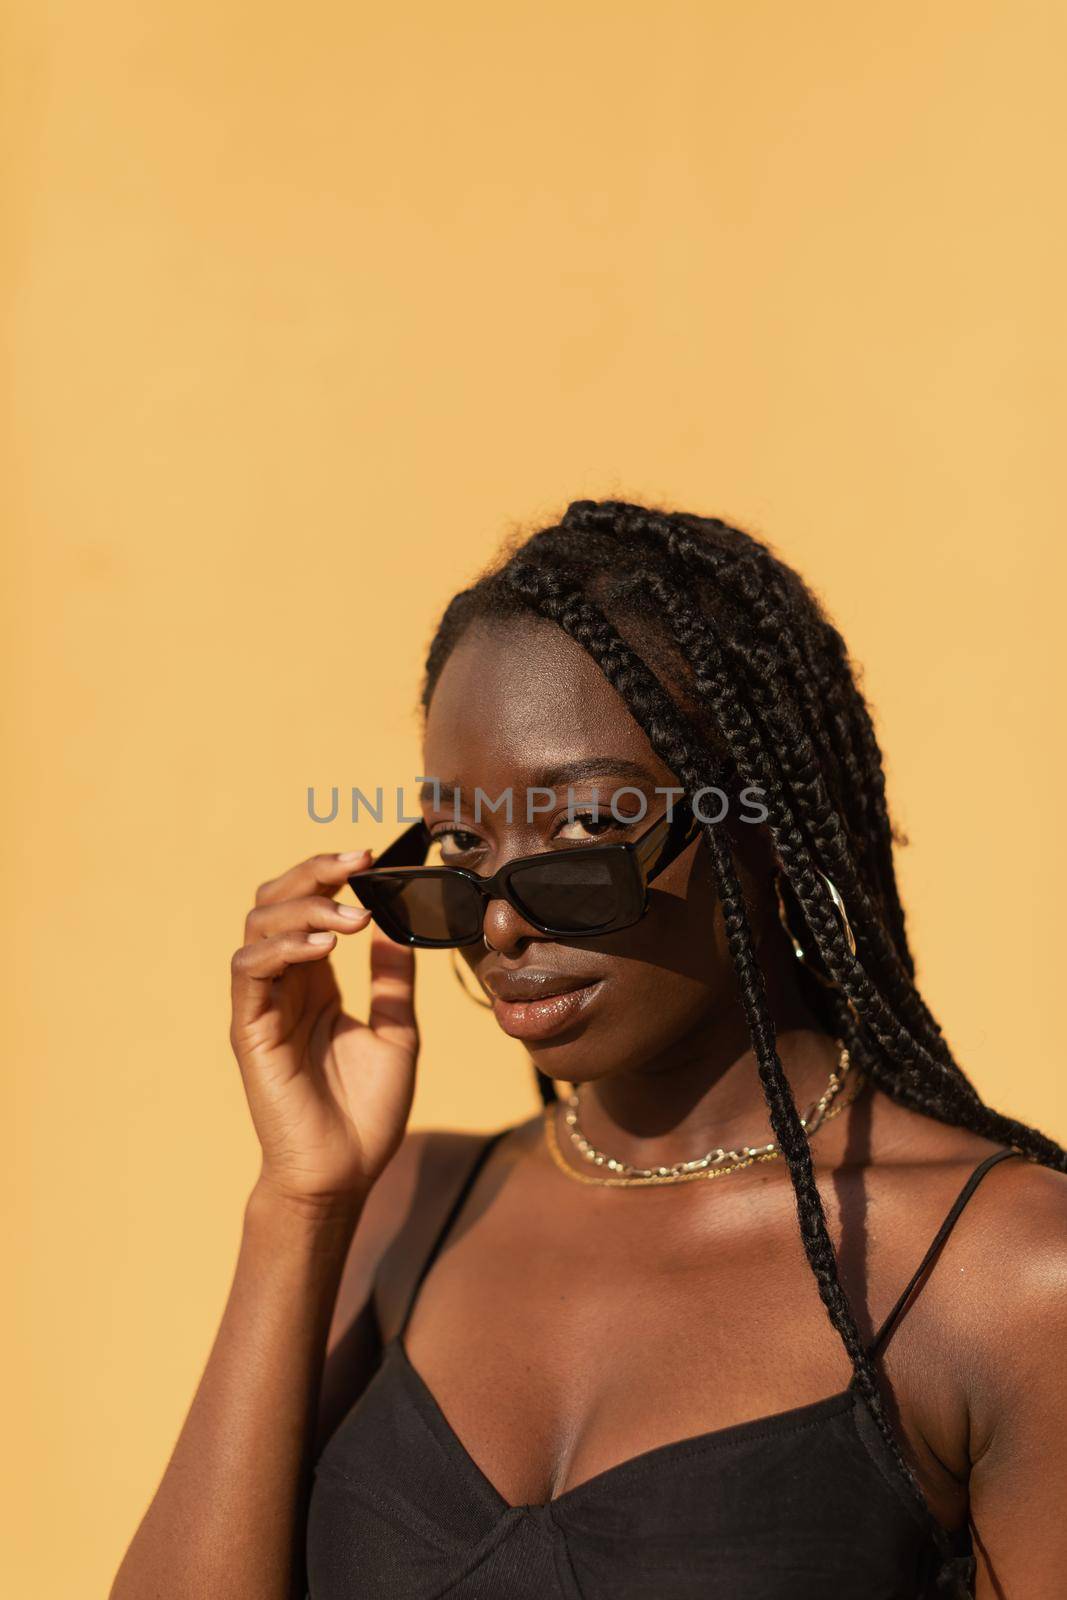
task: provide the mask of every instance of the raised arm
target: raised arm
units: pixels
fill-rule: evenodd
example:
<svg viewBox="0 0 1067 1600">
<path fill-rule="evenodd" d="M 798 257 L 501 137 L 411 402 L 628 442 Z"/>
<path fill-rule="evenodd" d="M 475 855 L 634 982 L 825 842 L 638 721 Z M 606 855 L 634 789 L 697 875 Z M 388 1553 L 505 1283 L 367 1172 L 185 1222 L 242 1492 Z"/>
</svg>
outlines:
<svg viewBox="0 0 1067 1600">
<path fill-rule="evenodd" d="M 231 1038 L 262 1151 L 261 1171 L 246 1203 L 235 1277 L 210 1356 L 164 1476 L 113 1582 L 113 1600 L 302 1600 L 302 1510 L 315 1433 L 324 1354 L 343 1272 L 369 1282 L 384 1229 L 379 1181 L 400 1149 L 413 1097 L 418 1038 L 413 1005 L 414 954 L 376 934 L 371 941 L 371 1003 L 366 1023 L 345 1014 L 329 957 L 338 936 L 367 928 L 367 913 L 338 905 L 333 897 L 365 859 L 320 855 L 262 886 L 232 965 L 233 1016 Z"/>
</svg>

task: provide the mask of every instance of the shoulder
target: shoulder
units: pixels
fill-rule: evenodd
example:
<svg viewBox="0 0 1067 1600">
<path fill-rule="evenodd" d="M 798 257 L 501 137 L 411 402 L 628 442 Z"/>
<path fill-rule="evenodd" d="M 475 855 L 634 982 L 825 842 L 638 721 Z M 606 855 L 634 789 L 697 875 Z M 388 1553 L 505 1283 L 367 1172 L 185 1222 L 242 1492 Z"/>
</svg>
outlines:
<svg viewBox="0 0 1067 1600">
<path fill-rule="evenodd" d="M 1058 1330 L 1067 1335 L 1067 1173 L 1048 1168 L 1021 1157 L 1000 1162 L 994 1170 L 995 1183 L 985 1180 L 985 1216 L 989 1225 L 987 1287 L 992 1291 L 990 1313 L 993 1336 L 1010 1331 L 1021 1336 L 1028 1330 Z"/>
<path fill-rule="evenodd" d="M 1008 1146 L 965 1129 L 940 1123 L 928 1115 L 908 1109 L 879 1094 L 874 1099 L 868 1146 L 875 1155 L 857 1163 L 856 1173 L 870 1186 L 867 1197 L 881 1204 L 912 1249 L 916 1236 L 937 1225 L 962 1200 L 962 1214 L 952 1231 L 955 1240 L 981 1236 L 983 1257 L 1000 1269 L 1013 1261 L 1016 1267 L 1051 1245 L 1064 1225 L 1064 1207 L 1067 1202 L 1067 1174 L 1035 1162 Z"/>
<path fill-rule="evenodd" d="M 1062 1514 L 1063 1484 L 1067 1476 L 1067 1390 L 1062 1377 L 1067 1350 L 1067 1175 L 1020 1159 L 999 1163 L 994 1173 L 1001 1180 L 986 1198 L 991 1228 L 991 1267 L 978 1288 L 982 1302 L 979 1333 L 969 1367 L 969 1508 L 978 1539 L 980 1593 L 1061 1593 L 1063 1565 L 1067 1557 L 1067 1527 Z"/>
<path fill-rule="evenodd" d="M 371 1190 L 356 1226 L 340 1281 L 331 1331 L 331 1344 L 339 1337 L 347 1323 L 371 1298 L 384 1263 L 410 1251 L 441 1214 L 450 1188 L 458 1186 L 486 1136 L 462 1131 L 410 1130 Z"/>
<path fill-rule="evenodd" d="M 1010 1449 L 1013 1436 L 1038 1426 L 1067 1433 L 1067 1393 L 1061 1379 L 1067 1351 L 1067 1174 L 1017 1156 L 998 1163 L 986 1177 L 971 1203 L 982 1226 L 982 1252 L 968 1252 L 972 1305 L 976 1306 L 969 1362 L 971 1373 L 971 1461 L 980 1460 L 996 1438 L 999 1449 Z"/>
<path fill-rule="evenodd" d="M 1067 1438 L 1067 1389 L 1061 1379 L 1067 1345 L 1067 1175 L 971 1133 L 934 1124 L 924 1128 L 917 1117 L 908 1123 L 908 1136 L 845 1189 L 854 1208 L 860 1200 L 866 1207 L 850 1237 L 861 1258 L 867 1223 L 885 1265 L 872 1334 L 929 1254 L 932 1266 L 914 1279 L 916 1287 L 878 1359 L 906 1421 L 911 1443 L 949 1499 L 974 1472 L 973 1490 L 987 1508 L 1002 1483 L 1028 1477 L 1025 1461 L 1052 1463 L 1051 1442 Z M 843 1226 L 844 1266 L 849 1264 L 848 1204 Z M 854 1280 L 863 1286 L 863 1262 L 858 1262 Z"/>
<path fill-rule="evenodd" d="M 1055 1314 L 1067 1277 L 1067 1173 L 1046 1167 L 1001 1144 L 958 1130 L 942 1129 L 937 1147 L 922 1153 L 914 1166 L 903 1165 L 901 1189 L 910 1190 L 912 1203 L 932 1217 L 950 1211 L 958 1200 L 965 1202 L 951 1234 L 956 1270 L 975 1280 L 971 1298 L 980 1300 L 983 1314 L 976 1320 L 984 1338 L 995 1343 L 1010 1322 L 1029 1319 L 1042 1301 Z"/>
<path fill-rule="evenodd" d="M 842 1168 L 826 1190 L 842 1239 L 843 1265 L 860 1295 L 868 1284 L 862 1241 L 870 1237 L 881 1256 L 880 1289 L 873 1298 L 872 1332 L 931 1248 L 932 1262 L 906 1312 L 903 1342 L 894 1335 L 889 1360 L 903 1356 L 909 1332 L 928 1334 L 934 1348 L 952 1348 L 952 1388 L 964 1412 L 982 1406 L 982 1396 L 995 1404 L 1007 1344 L 1019 1342 L 1039 1351 L 1038 1327 L 1052 1336 L 1067 1307 L 1067 1174 L 1032 1161 L 999 1143 L 884 1101 L 880 1095 L 873 1109 L 873 1141 L 878 1159 Z M 946 1224 L 948 1237 L 940 1249 L 933 1249 Z"/>
<path fill-rule="evenodd" d="M 392 1310 L 432 1244 L 436 1232 L 490 1133 L 430 1129 L 409 1131 L 367 1198 L 352 1240 L 339 1285 L 329 1342 L 332 1347 L 358 1312 L 372 1301 L 383 1327 L 390 1323 Z"/>
<path fill-rule="evenodd" d="M 993 1335 L 1009 1324 L 1029 1318 L 1044 1305 L 1047 1314 L 1059 1314 L 1067 1283 L 1067 1173 L 1042 1165 L 1017 1153 L 993 1164 L 985 1171 L 964 1213 L 982 1238 L 982 1287 L 989 1291 L 989 1311 L 999 1308 L 999 1316 L 985 1319 Z M 977 1169 L 977 1162 L 958 1165 L 954 1177 L 965 1183 Z"/>
<path fill-rule="evenodd" d="M 372 1189 L 355 1228 L 339 1280 L 327 1336 L 316 1426 L 316 1452 L 321 1448 L 364 1389 L 379 1363 L 382 1347 L 395 1327 L 397 1314 L 440 1225 L 487 1138 L 486 1134 L 436 1130 L 410 1131 Z"/>
</svg>

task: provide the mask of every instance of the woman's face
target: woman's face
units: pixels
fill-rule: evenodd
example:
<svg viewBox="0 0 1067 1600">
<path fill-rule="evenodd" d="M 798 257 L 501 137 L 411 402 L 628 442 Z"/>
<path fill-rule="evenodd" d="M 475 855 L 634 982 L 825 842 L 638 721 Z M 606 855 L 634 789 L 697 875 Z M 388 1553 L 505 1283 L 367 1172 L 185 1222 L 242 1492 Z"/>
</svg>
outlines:
<svg viewBox="0 0 1067 1600">
<path fill-rule="evenodd" d="M 424 774 L 441 780 L 440 805 L 424 802 L 424 817 L 436 837 L 441 859 L 486 876 L 510 859 L 573 844 L 633 840 L 667 809 L 666 788 L 678 789 L 677 779 L 655 755 L 643 731 L 587 653 L 553 624 L 534 620 L 476 625 L 463 634 L 441 673 L 427 713 Z M 631 1070 L 655 1071 L 686 1056 L 705 1054 L 707 1035 L 728 1035 L 744 1049 L 735 978 L 706 844 L 700 835 L 650 885 L 648 913 L 636 924 L 606 936 L 558 938 L 540 934 L 507 902 L 495 899 L 487 908 L 483 929 L 490 945 L 465 946 L 460 952 L 494 1003 L 494 1013 L 505 1032 L 522 1039 L 540 1072 L 575 1084 Z M 621 789 L 640 790 L 647 799 L 643 819 L 620 825 L 610 816 L 610 800 Z M 473 802 L 478 789 L 493 800 L 511 790 L 512 817 L 484 806 L 477 821 Z M 527 790 L 552 790 L 553 804 L 528 816 Z M 617 811 L 637 814 L 641 804 L 634 793 L 619 796 Z M 766 840 L 753 840 L 753 861 L 766 851 Z M 459 821 L 453 811 L 453 785 L 460 789 Z M 567 991 L 569 1000 L 530 1000 Z M 581 817 L 599 802 L 600 818 Z M 739 831 L 763 835 L 755 824 Z"/>
</svg>

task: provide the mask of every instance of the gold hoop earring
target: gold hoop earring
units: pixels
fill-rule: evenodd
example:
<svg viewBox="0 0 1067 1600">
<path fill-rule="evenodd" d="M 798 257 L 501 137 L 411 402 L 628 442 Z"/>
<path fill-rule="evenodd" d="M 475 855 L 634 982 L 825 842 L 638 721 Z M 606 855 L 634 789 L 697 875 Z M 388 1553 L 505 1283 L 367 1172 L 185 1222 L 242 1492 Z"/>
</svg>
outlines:
<svg viewBox="0 0 1067 1600">
<path fill-rule="evenodd" d="M 492 1009 L 492 1001 L 487 1000 L 483 997 L 475 994 L 468 986 L 462 974 L 462 970 L 458 960 L 455 947 L 451 947 L 450 953 L 452 969 L 461 988 L 470 1000 L 484 1008 Z"/>
<path fill-rule="evenodd" d="M 847 915 L 843 899 L 836 887 L 827 875 L 819 870 L 819 875 L 826 884 L 842 925 L 842 929 L 851 955 L 855 956 L 857 947 L 855 937 Z"/>
<path fill-rule="evenodd" d="M 789 923 L 781 886 L 781 870 L 775 870 L 772 880 L 776 897 L 778 919 L 790 942 L 797 960 L 808 966 L 807 958 L 802 947 Z"/>
<path fill-rule="evenodd" d="M 837 987 L 820 974 L 809 960 L 803 948 L 789 924 L 781 884 L 782 873 L 779 869 L 774 872 L 773 880 L 777 901 L 779 920 L 789 939 L 796 956 L 820 982 L 829 987 Z M 838 915 L 850 954 L 855 956 L 857 947 L 855 937 L 850 923 L 842 896 L 828 876 L 817 868 L 818 875 L 826 884 L 833 904 Z"/>
</svg>

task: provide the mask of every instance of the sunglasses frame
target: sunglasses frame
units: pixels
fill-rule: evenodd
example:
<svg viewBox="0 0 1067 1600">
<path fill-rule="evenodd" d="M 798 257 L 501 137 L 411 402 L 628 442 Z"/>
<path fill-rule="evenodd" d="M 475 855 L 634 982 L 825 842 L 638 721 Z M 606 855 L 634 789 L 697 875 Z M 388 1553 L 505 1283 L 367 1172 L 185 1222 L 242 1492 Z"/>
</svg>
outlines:
<svg viewBox="0 0 1067 1600">
<path fill-rule="evenodd" d="M 566 850 L 538 852 L 505 862 L 495 873 L 483 877 L 463 867 L 422 865 L 433 838 L 424 820 L 417 820 L 384 851 L 373 867 L 351 875 L 347 881 L 378 927 L 394 942 L 422 948 L 455 948 L 481 941 L 485 910 L 491 900 L 504 899 L 538 933 L 559 938 L 590 938 L 613 932 L 638 922 L 648 909 L 648 887 L 700 833 L 701 824 L 683 799 L 673 806 L 673 817 L 665 813 L 635 840 L 570 846 Z M 623 891 L 624 907 L 608 922 L 582 930 L 560 928 L 535 919 L 511 887 L 511 879 L 524 869 L 543 863 L 547 856 L 564 856 L 586 859 L 613 855 L 631 863 Z M 478 930 L 468 938 L 431 939 L 409 932 L 379 908 L 365 904 L 359 885 L 377 879 L 449 878 L 458 876 L 469 882 L 483 900 Z"/>
</svg>

